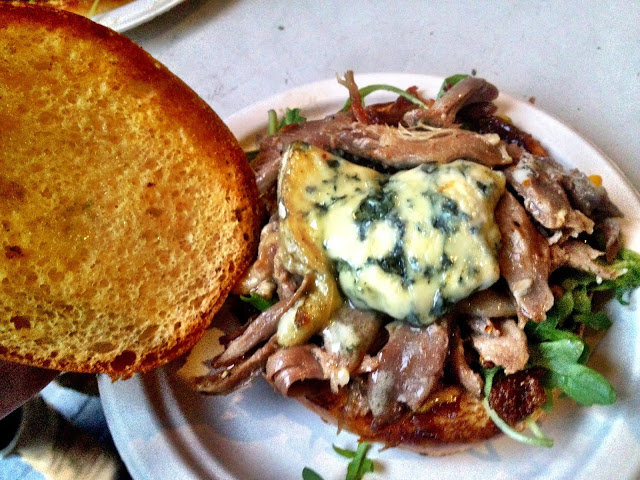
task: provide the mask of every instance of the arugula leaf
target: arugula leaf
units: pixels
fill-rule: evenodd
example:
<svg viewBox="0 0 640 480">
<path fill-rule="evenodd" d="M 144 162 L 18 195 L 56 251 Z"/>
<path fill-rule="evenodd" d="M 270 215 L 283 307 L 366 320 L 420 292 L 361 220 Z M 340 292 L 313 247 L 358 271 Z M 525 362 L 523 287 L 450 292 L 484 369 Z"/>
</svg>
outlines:
<svg viewBox="0 0 640 480">
<path fill-rule="evenodd" d="M 577 322 L 582 323 L 596 330 L 606 330 L 611 327 L 612 323 L 608 316 L 603 312 L 587 312 L 573 315 L 573 319 Z"/>
<path fill-rule="evenodd" d="M 392 92 L 423 108 L 429 108 L 424 102 L 406 91 L 394 86 L 383 84 L 374 84 L 359 89 L 360 96 L 364 105 L 364 98 L 375 91 L 383 90 Z M 349 97 L 346 101 L 343 107 L 340 111 L 343 112 L 347 112 L 351 105 L 351 100 Z"/>
<path fill-rule="evenodd" d="M 359 442 L 357 449 L 351 462 L 349 463 L 347 471 L 346 480 L 361 480 L 366 473 L 374 472 L 374 466 L 372 461 L 366 458 L 366 455 L 371 446 L 368 442 Z"/>
<path fill-rule="evenodd" d="M 255 293 L 253 293 L 249 296 L 240 295 L 241 300 L 251 305 L 255 308 L 261 312 L 265 311 L 277 302 L 275 299 L 267 299 Z"/>
<path fill-rule="evenodd" d="M 592 291 L 596 291 L 611 290 L 619 302 L 623 305 L 629 305 L 631 292 L 640 287 L 640 254 L 628 249 L 622 249 L 619 253 L 617 259 L 610 265 L 615 269 L 625 271 L 622 275 L 615 279 L 611 280 L 604 280 L 600 283 L 596 282 L 591 288 Z"/>
<path fill-rule="evenodd" d="M 371 446 L 368 442 L 359 442 L 356 452 L 347 449 L 343 449 L 333 444 L 334 451 L 340 455 L 351 460 L 348 465 L 345 480 L 362 480 L 366 473 L 374 472 L 374 462 L 366 457 L 367 453 Z M 323 480 L 321 476 L 316 472 L 306 466 L 302 473 L 303 480 Z"/>
<path fill-rule="evenodd" d="M 577 363 L 563 366 L 562 372 L 552 371 L 545 377 L 548 384 L 561 390 L 580 404 L 585 406 L 600 405 L 609 405 L 615 403 L 617 396 L 614 389 L 605 377 L 594 370 L 582 364 Z"/>
<path fill-rule="evenodd" d="M 311 469 L 307 467 L 304 467 L 302 473 L 302 480 L 323 480 L 323 476 L 322 478 L 318 473 Z"/>
<path fill-rule="evenodd" d="M 267 135 L 270 136 L 274 135 L 286 125 L 306 122 L 307 118 L 300 114 L 301 110 L 300 108 L 295 108 L 291 109 L 287 107 L 281 120 L 278 121 L 277 113 L 272 109 L 268 111 Z"/>
<path fill-rule="evenodd" d="M 452 87 L 459 82 L 470 75 L 466 74 L 455 74 L 446 78 L 445 78 L 436 98 L 440 98 Z"/>
<path fill-rule="evenodd" d="M 529 365 L 542 367 L 549 370 L 544 379 L 549 386 L 558 388 L 577 402 L 582 405 L 590 406 L 595 404 L 602 405 L 608 405 L 614 403 L 616 399 L 616 392 L 606 378 L 594 370 L 582 364 L 585 344 L 580 340 L 574 340 L 565 339 L 530 345 L 529 349 L 530 353 Z"/>
</svg>

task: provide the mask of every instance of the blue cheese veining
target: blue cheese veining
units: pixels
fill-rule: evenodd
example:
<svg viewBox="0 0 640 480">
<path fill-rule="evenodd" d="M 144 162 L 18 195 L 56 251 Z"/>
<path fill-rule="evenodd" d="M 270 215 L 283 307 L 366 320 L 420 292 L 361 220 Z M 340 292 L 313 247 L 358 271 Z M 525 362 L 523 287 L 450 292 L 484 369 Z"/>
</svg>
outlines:
<svg viewBox="0 0 640 480">
<path fill-rule="evenodd" d="M 430 164 L 388 175 L 346 161 L 314 147 L 294 145 L 298 149 L 296 161 L 307 162 L 304 185 L 298 185 L 298 200 L 288 202 L 289 209 L 298 209 L 312 240 L 333 263 L 341 290 L 355 306 L 384 312 L 392 317 L 418 325 L 427 325 L 445 313 L 450 305 L 478 290 L 487 288 L 500 278 L 497 257 L 500 235 L 493 218 L 494 209 L 506 186 L 503 174 L 473 162 L 458 160 L 448 164 Z"/>
</svg>

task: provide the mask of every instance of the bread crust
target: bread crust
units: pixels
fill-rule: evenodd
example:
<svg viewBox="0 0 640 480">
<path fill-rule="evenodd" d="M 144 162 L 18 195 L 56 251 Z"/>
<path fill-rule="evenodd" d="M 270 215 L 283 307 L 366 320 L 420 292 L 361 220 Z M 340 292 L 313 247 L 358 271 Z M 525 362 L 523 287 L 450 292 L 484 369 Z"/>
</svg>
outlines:
<svg viewBox="0 0 640 480">
<path fill-rule="evenodd" d="M 254 175 L 239 144 L 224 123 L 195 92 L 129 39 L 76 14 L 24 3 L 1 3 L 0 15 L 0 213 L 0 359 L 60 370 L 109 373 L 114 379 L 157 368 L 187 351 L 198 341 L 231 288 L 252 259 L 258 242 L 260 217 Z"/>
<path fill-rule="evenodd" d="M 471 448 L 496 435 L 500 432 L 488 415 L 481 400 L 458 386 L 440 387 L 430 395 L 423 406 L 417 412 L 407 412 L 405 416 L 388 425 L 377 428 L 372 427 L 373 418 L 370 412 L 360 414 L 350 408 L 346 394 L 343 389 L 334 394 L 327 385 L 295 398 L 327 422 L 358 435 L 361 440 L 381 443 L 388 447 L 396 447 L 431 456 L 447 455 Z"/>
</svg>

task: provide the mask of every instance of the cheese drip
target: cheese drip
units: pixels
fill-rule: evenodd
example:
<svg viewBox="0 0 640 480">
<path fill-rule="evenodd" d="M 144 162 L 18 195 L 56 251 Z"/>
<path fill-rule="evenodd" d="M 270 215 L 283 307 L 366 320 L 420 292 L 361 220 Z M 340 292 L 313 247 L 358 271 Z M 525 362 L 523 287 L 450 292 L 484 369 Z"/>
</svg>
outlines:
<svg viewBox="0 0 640 480">
<path fill-rule="evenodd" d="M 374 309 L 415 325 L 428 325 L 445 313 L 452 304 L 496 282 L 499 277 L 497 255 L 501 236 L 493 218 L 494 209 L 505 188 L 504 174 L 472 162 L 460 159 L 448 164 L 427 164 L 391 175 L 385 175 L 371 169 L 359 166 L 315 148 L 306 146 L 297 152 L 296 161 L 308 162 L 309 173 L 298 190 L 300 197 L 293 205 L 299 208 L 313 240 L 333 262 L 341 290 L 356 307 Z"/>
</svg>

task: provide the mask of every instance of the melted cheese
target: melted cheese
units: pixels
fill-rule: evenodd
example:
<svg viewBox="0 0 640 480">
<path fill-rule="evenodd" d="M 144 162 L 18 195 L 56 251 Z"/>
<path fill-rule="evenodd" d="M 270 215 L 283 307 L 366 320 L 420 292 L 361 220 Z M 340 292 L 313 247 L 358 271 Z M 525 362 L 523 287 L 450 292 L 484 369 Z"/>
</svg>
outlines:
<svg viewBox="0 0 640 480">
<path fill-rule="evenodd" d="M 490 287 L 499 277 L 497 254 L 500 237 L 492 212 L 504 190 L 505 182 L 503 174 L 472 162 L 460 160 L 444 165 L 428 164 L 391 175 L 385 175 L 332 156 L 311 146 L 298 153 L 300 159 L 306 156 L 311 174 L 305 177 L 306 184 L 298 191 L 301 197 L 297 205 L 304 210 L 304 220 L 314 241 L 333 262 L 343 292 L 356 307 L 374 309 L 416 325 L 427 325 L 445 313 L 450 305 L 478 290 Z"/>
</svg>

